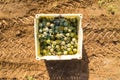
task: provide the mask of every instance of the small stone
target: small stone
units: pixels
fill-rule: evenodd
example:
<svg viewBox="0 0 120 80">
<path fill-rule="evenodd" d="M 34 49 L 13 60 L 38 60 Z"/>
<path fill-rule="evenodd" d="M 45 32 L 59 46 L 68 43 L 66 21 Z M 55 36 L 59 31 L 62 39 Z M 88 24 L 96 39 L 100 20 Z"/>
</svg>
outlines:
<svg viewBox="0 0 120 80">
<path fill-rule="evenodd" d="M 21 36 L 22 35 L 22 31 L 20 30 L 19 30 L 16 32 L 16 36 Z"/>
</svg>

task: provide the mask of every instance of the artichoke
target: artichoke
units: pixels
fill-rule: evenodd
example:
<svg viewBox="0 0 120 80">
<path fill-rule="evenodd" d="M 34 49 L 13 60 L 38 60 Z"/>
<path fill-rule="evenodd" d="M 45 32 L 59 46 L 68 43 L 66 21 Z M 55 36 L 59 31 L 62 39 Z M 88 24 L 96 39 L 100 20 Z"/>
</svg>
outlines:
<svg viewBox="0 0 120 80">
<path fill-rule="evenodd" d="M 74 38 L 72 38 L 72 41 L 75 42 L 77 40 Z"/>
<path fill-rule="evenodd" d="M 71 46 L 70 42 L 68 45 L 67 43 L 67 47 L 71 47 Z"/>
<path fill-rule="evenodd" d="M 71 43 L 73 46 L 75 44 L 72 40 Z"/>
<path fill-rule="evenodd" d="M 64 46 L 61 46 L 61 50 L 64 50 Z"/>
<path fill-rule="evenodd" d="M 47 42 L 45 43 L 50 44 L 51 41 L 49 39 L 45 41 Z"/>
<path fill-rule="evenodd" d="M 46 24 L 46 21 L 43 21 L 42 24 L 44 28 Z"/>
<path fill-rule="evenodd" d="M 42 39 L 44 37 L 46 36 L 43 34 L 41 34 Z"/>
<path fill-rule="evenodd" d="M 42 22 L 41 24 L 40 22 L 39 27 L 42 28 L 43 26 Z"/>
<path fill-rule="evenodd" d="M 43 35 L 46 36 L 47 36 L 47 32 L 43 32 Z"/>
<path fill-rule="evenodd" d="M 73 51 L 75 53 L 77 53 L 77 49 L 74 48 Z"/>
<path fill-rule="evenodd" d="M 68 28 L 68 32 L 71 32 L 73 30 L 69 29 Z"/>
<path fill-rule="evenodd" d="M 50 22 L 47 22 L 46 25 L 48 28 L 50 26 Z"/>
<path fill-rule="evenodd" d="M 44 48 L 43 53 L 45 56 L 47 53 L 47 52 Z"/>
<path fill-rule="evenodd" d="M 77 48 L 77 44 L 76 45 L 75 43 L 74 48 Z"/>
<path fill-rule="evenodd" d="M 48 32 L 50 30 L 47 28 L 48 27 L 44 28 L 43 29 L 44 32 Z"/>
<path fill-rule="evenodd" d="M 67 39 L 67 37 L 64 37 L 65 42 Z"/>
<path fill-rule="evenodd" d="M 61 55 L 63 53 L 61 52 L 57 52 L 57 55 Z"/>
<path fill-rule="evenodd" d="M 57 39 L 62 38 L 63 34 L 58 34 L 60 33 L 56 34 L 56 38 L 59 38 Z"/>
<path fill-rule="evenodd" d="M 50 50 L 51 48 L 51 46 L 48 46 L 47 49 Z"/>
<path fill-rule="evenodd" d="M 39 32 L 42 33 L 43 31 L 44 30 L 40 29 Z"/>
<path fill-rule="evenodd" d="M 61 40 L 55 40 L 57 44 L 60 44 L 61 42 Z"/>
<path fill-rule="evenodd" d="M 38 35 L 39 38 L 41 38 L 41 35 Z"/>
<path fill-rule="evenodd" d="M 66 20 L 64 23 L 64 26 L 68 26 L 69 24 Z"/>
<path fill-rule="evenodd" d="M 56 48 L 59 49 L 61 47 L 58 45 L 56 45 Z"/>
<path fill-rule="evenodd" d="M 65 42 L 63 41 L 62 40 L 61 45 L 65 45 Z"/>
<path fill-rule="evenodd" d="M 51 22 L 50 27 L 53 28 L 54 26 L 53 22 L 52 24 Z"/>
<path fill-rule="evenodd" d="M 54 19 L 54 24 L 57 26 L 61 25 L 60 24 L 60 22 L 57 18 L 55 21 Z"/>
<path fill-rule="evenodd" d="M 72 18 L 71 21 L 74 23 L 77 21 L 76 18 Z"/>
<path fill-rule="evenodd" d="M 55 41 L 53 41 L 52 44 L 55 45 L 58 43 Z"/>
<path fill-rule="evenodd" d="M 64 27 L 64 31 L 67 31 L 68 29 L 68 27 Z"/>
<path fill-rule="evenodd" d="M 66 33 L 66 36 L 69 37 L 70 35 L 70 33 Z"/>
<path fill-rule="evenodd" d="M 54 51 L 53 47 L 52 49 L 51 47 L 50 52 L 53 53 Z"/>
<path fill-rule="evenodd" d="M 62 37 L 65 36 L 61 33 L 59 34 L 61 38 Z"/>
<path fill-rule="evenodd" d="M 72 51 L 72 49 L 71 48 L 67 48 L 67 51 Z"/>
<path fill-rule="evenodd" d="M 53 30 L 51 29 L 49 29 L 49 33 L 53 33 Z"/>
<path fill-rule="evenodd" d="M 69 54 L 72 55 L 74 54 L 73 51 L 69 51 Z"/>
<path fill-rule="evenodd" d="M 71 46 L 71 49 L 75 48 L 73 47 L 75 46 Z"/>
<path fill-rule="evenodd" d="M 69 53 L 66 51 L 63 52 L 65 56 L 66 55 Z"/>
<path fill-rule="evenodd" d="M 75 36 L 75 33 L 70 33 L 70 36 L 73 37 Z"/>
</svg>

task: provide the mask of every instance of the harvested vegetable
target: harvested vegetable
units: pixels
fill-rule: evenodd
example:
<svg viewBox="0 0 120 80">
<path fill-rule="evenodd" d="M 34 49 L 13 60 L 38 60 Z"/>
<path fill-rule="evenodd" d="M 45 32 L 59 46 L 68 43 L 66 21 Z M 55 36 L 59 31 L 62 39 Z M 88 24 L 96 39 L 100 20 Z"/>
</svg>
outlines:
<svg viewBox="0 0 120 80">
<path fill-rule="evenodd" d="M 43 56 L 58 55 L 72 55 L 77 53 L 77 45 L 78 41 L 77 32 L 77 19 L 75 18 L 69 18 L 59 17 L 55 17 L 51 18 L 41 17 L 39 20 L 39 25 L 38 25 L 39 27 L 38 32 L 38 36 L 40 43 L 40 54 Z"/>
</svg>

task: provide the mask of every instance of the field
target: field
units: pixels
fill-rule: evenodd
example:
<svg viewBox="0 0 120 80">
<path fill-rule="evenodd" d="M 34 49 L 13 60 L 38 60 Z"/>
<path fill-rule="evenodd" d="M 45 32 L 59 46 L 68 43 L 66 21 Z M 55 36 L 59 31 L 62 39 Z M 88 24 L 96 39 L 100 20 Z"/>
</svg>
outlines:
<svg viewBox="0 0 120 80">
<path fill-rule="evenodd" d="M 120 6 L 119 8 L 120 3 L 119 0 L 109 0 L 105 2 L 98 2 L 98 0 L 63 0 L 65 1 L 59 0 L 0 0 L 0 80 L 55 80 L 120 80 Z M 82 13 L 83 15 L 83 19 L 82 24 L 84 36 L 83 45 L 83 58 L 82 60 L 60 61 L 43 61 L 45 60 L 37 61 L 35 59 L 35 55 L 34 34 L 34 20 L 35 14 L 39 14 L 37 13 Z M 110 5 L 113 5 L 114 3 L 115 7 Z"/>
</svg>

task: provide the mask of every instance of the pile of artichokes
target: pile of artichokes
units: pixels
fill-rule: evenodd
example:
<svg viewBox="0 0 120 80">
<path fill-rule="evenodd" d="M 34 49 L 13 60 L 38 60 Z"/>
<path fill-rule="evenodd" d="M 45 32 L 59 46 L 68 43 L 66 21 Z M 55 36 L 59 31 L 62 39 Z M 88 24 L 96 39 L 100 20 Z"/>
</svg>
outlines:
<svg viewBox="0 0 120 80">
<path fill-rule="evenodd" d="M 49 18 L 45 17 L 40 17 L 38 25 L 38 36 L 40 44 L 40 54 L 43 56 L 58 55 L 72 55 L 77 53 L 77 45 L 78 41 L 77 30 L 78 23 L 77 18 L 65 18 L 60 16 L 58 17 Z"/>
</svg>

